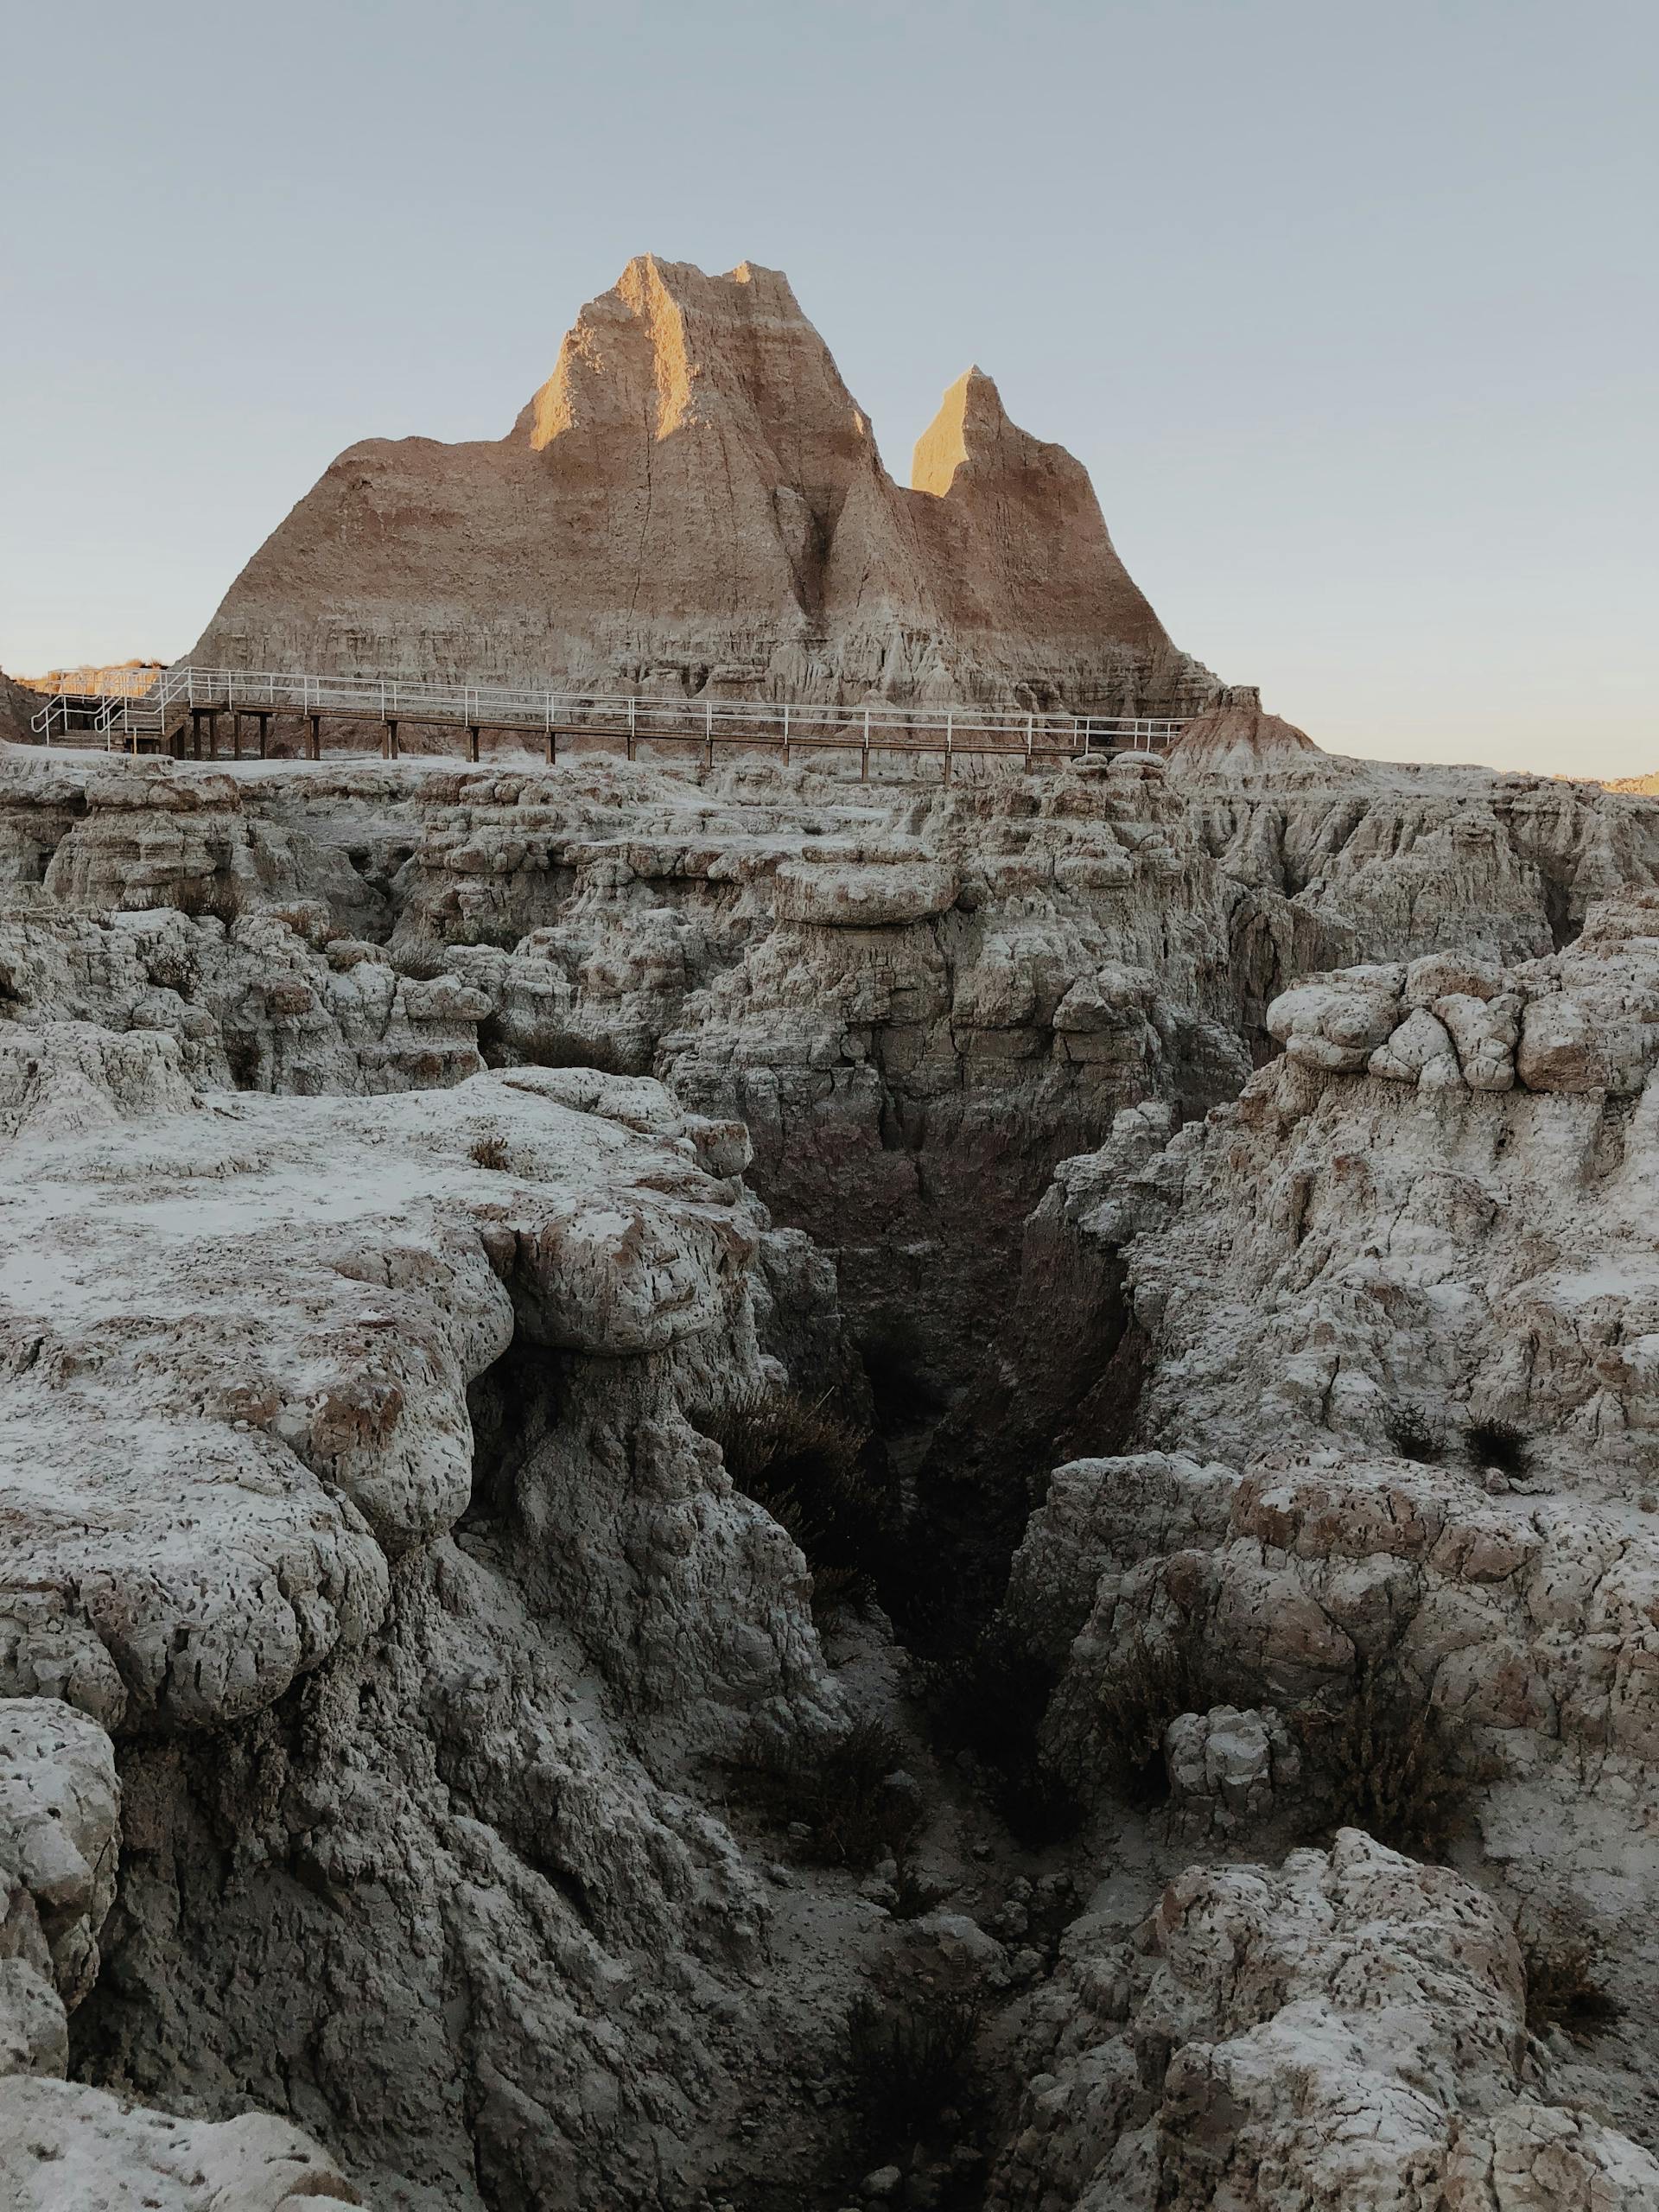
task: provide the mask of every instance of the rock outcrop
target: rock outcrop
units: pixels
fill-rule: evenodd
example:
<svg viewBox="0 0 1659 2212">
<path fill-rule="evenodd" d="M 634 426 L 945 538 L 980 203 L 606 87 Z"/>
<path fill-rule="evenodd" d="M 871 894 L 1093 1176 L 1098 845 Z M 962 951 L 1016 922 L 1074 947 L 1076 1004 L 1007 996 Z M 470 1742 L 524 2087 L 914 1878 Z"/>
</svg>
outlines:
<svg viewBox="0 0 1659 2212">
<path fill-rule="evenodd" d="M 12 760 L 0 798 L 0 1288 L 9 1386 L 0 1406 L 0 2186 L 44 2209 L 58 2180 L 179 2211 L 355 2199 L 413 2212 L 705 2212 L 711 2201 L 1067 2206 L 1446 2207 L 1548 2212 L 1645 2202 L 1659 2132 L 1650 1843 L 1659 1774 L 1649 1114 L 1659 1046 L 1659 806 L 1570 785 L 1371 771 L 1300 752 L 1282 780 L 1224 757 L 862 785 L 742 760 L 701 775 L 585 755 L 556 768 Z M 840 1613 L 819 1605 L 798 1492 L 744 1496 L 723 1424 L 786 1389 L 879 1427 L 859 1511 L 898 1534 Z M 1468 1793 L 1457 1876 L 1344 1834 L 1326 1747 L 1386 1672 Z M 976 2037 L 972 2084 L 934 2117 L 894 2119 L 855 1999 Z M 1593 2044 L 1526 2023 L 1525 1952 L 1543 1924 L 1608 1949 L 1621 2025 Z M 745 1794 L 781 1751 L 829 1783 L 834 1835 L 861 1788 L 915 1823 L 863 1860 Z M 996 1787 L 982 1737 L 935 1738 L 931 1700 L 1001 1595 L 995 1669 L 967 1678 L 1027 1761 Z M 1138 1719 L 1169 1793 L 1152 1807 L 1122 1787 L 1122 1700 L 1137 1681 L 1180 1690 Z M 1042 1782 L 1082 1826 L 1029 1852 L 1007 1827 Z"/>
<path fill-rule="evenodd" d="M 0 671 L 0 742 L 23 744 L 31 741 L 30 718 L 40 702 L 16 682 Z"/>
<path fill-rule="evenodd" d="M 1432 2204 L 1451 2212 L 1637 2212 L 1659 2195 L 1659 2161 L 1590 2113 L 1548 2102 L 1527 2053 L 1522 1961 L 1513 1931 L 1495 1904 L 1460 1875 L 1414 1865 L 1350 1829 L 1326 1852 L 1296 1851 L 1281 1866 L 1194 1869 L 1175 1880 L 1139 1927 L 1115 1926 L 1109 1910 L 1082 1919 L 1067 1936 L 1061 1970 L 1037 2003 L 1025 2062 L 1033 2070 L 1015 2137 L 986 2201 L 999 2212 L 1198 2212 L 1224 2204 L 1240 2212 L 1378 2212 Z"/>
<path fill-rule="evenodd" d="M 577 317 L 550 378 L 499 442 L 366 442 L 341 455 L 238 576 L 191 657 L 198 664 L 540 683 L 568 679 L 575 690 L 824 702 L 953 702 L 1119 714 L 1201 705 L 1219 687 L 1172 643 L 1114 550 L 1086 474 L 1072 456 L 1012 425 L 989 379 L 973 369 L 952 388 L 917 452 L 913 489 L 898 487 L 881 464 L 870 427 L 780 273 L 745 264 L 721 277 L 646 255 Z"/>
</svg>

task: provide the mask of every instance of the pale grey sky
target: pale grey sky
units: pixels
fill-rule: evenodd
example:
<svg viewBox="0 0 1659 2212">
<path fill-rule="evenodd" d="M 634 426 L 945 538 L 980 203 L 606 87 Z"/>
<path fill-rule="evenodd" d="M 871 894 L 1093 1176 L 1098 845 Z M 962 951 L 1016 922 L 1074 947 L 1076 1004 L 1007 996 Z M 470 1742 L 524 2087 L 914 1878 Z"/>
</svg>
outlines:
<svg viewBox="0 0 1659 2212">
<path fill-rule="evenodd" d="M 0 664 L 13 670 L 188 649 L 239 565 L 340 448 L 365 435 L 499 435 L 542 378 L 574 313 L 642 249 L 723 270 L 747 257 L 786 269 L 899 474 L 944 387 L 972 359 L 996 376 L 1014 419 L 1088 462 L 1120 550 L 1179 641 L 1333 747 L 1609 776 L 1659 769 L 1655 669 L 1659 11 L 1653 0 L 680 0 L 290 1 L 255 9 L 238 0 L 0 0 L 6 83 L 0 166 Z"/>
</svg>

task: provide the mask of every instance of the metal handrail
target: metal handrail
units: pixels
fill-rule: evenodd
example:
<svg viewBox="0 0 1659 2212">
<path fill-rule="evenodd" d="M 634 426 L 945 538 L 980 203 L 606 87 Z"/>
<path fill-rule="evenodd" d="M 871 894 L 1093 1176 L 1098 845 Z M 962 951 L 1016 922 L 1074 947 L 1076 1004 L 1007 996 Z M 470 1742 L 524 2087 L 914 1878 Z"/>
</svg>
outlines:
<svg viewBox="0 0 1659 2212">
<path fill-rule="evenodd" d="M 845 733 L 856 742 L 866 728 L 923 736 L 930 731 L 960 741 L 990 734 L 1023 741 L 1027 733 L 1048 738 L 1063 734 L 1078 746 L 1090 735 L 1166 740 L 1185 725 L 1187 716 L 1088 716 L 966 707 L 836 706 L 793 702 L 675 700 L 645 695 L 607 695 L 571 683 L 521 686 L 385 677 L 345 677 L 291 671 L 208 670 L 188 666 L 167 670 L 147 690 L 111 701 L 106 711 L 119 715 L 124 706 L 152 713 L 181 703 L 206 709 L 334 713 L 361 708 L 368 719 L 435 720 L 499 727 L 583 726 L 630 728 L 638 734 L 707 732 L 739 734 L 745 725 L 776 725 L 786 712 L 795 737 Z"/>
<path fill-rule="evenodd" d="M 881 703 L 842 706 L 792 702 L 718 701 L 599 693 L 575 684 L 528 686 L 384 677 L 340 677 L 311 672 L 202 669 L 188 665 L 165 669 L 140 692 L 124 687 L 105 696 L 92 727 L 111 746 L 132 734 L 163 734 L 175 709 L 364 715 L 364 719 L 550 730 L 569 728 L 626 736 L 631 753 L 639 740 L 700 737 L 707 743 L 781 728 L 783 746 L 842 743 L 868 749 L 873 740 L 947 752 L 1085 752 L 1097 743 L 1149 751 L 1176 736 L 1190 716 L 1104 716 L 958 706 L 906 708 Z M 68 728 L 69 698 L 54 696 L 31 721 L 50 741 L 55 717 Z"/>
</svg>

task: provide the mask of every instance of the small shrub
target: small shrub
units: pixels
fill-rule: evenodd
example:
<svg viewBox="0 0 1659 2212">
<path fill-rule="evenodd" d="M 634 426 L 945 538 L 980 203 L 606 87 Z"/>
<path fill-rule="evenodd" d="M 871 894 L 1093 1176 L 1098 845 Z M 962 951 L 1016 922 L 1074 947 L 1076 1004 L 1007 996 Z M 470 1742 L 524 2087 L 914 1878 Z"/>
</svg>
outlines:
<svg viewBox="0 0 1659 2212">
<path fill-rule="evenodd" d="M 745 1794 L 768 1816 L 780 1824 L 800 1824 L 808 1830 L 803 1853 L 819 1863 L 867 1869 L 882 1858 L 901 1859 L 922 1823 L 923 1813 L 918 1789 L 895 1779 L 905 1764 L 905 1745 L 894 1732 L 880 1722 L 862 1719 L 839 1736 L 798 1735 L 781 1740 L 770 1737 L 759 1740 L 735 1772 Z"/>
<path fill-rule="evenodd" d="M 1465 1433 L 1465 1447 L 1477 1466 L 1491 1466 L 1510 1476 L 1520 1476 L 1527 1471 L 1528 1441 L 1524 1433 L 1511 1423 L 1490 1420 L 1472 1424 Z"/>
<path fill-rule="evenodd" d="M 508 1172 L 510 1166 L 510 1154 L 505 1140 L 497 1133 L 490 1132 L 475 1138 L 470 1147 L 470 1157 L 476 1165 L 493 1172 Z"/>
<path fill-rule="evenodd" d="M 960 2112 L 974 2101 L 973 2050 L 980 2023 L 978 2005 L 970 1999 L 930 1993 L 900 2005 L 863 1994 L 855 2001 L 847 2020 L 847 2050 L 855 2105 L 875 2140 L 885 2145 L 908 2145 L 931 2134 L 949 2109 Z"/>
<path fill-rule="evenodd" d="M 1391 1426 L 1391 1441 L 1397 1455 L 1421 1465 L 1433 1465 L 1440 1464 L 1445 1458 L 1447 1442 L 1443 1433 L 1423 1417 L 1408 1411 L 1397 1416 Z"/>
<path fill-rule="evenodd" d="M 1151 1640 L 1142 1631 L 1115 1665 L 1102 1690 L 1096 1713 L 1096 1732 L 1107 1761 L 1122 1787 L 1143 1802 L 1158 1802 L 1168 1793 L 1163 1739 L 1172 1721 L 1185 1713 L 1206 1713 L 1217 1705 L 1249 1705 L 1252 1693 L 1248 1676 L 1211 1646 L 1198 1620 L 1186 1619 L 1174 1636 Z"/>
<path fill-rule="evenodd" d="M 1621 2009 L 1600 1982 L 1601 1960 L 1592 1947 L 1586 1943 L 1525 1944 L 1527 2025 L 1533 2034 L 1541 2036 L 1557 2024 L 1576 2040 L 1587 2041 L 1615 2024 L 1621 2016 Z"/>
<path fill-rule="evenodd" d="M 1352 1701 L 1335 1715 L 1310 1711 L 1297 1719 L 1311 1764 L 1323 1785 L 1332 1827 L 1360 1827 L 1389 1847 L 1419 1859 L 1441 1862 L 1467 1822 L 1469 1786 L 1477 1776 L 1457 1766 L 1449 1734 L 1425 1694 L 1405 1685 L 1390 1671 L 1367 1666 L 1358 1674 Z"/>
<path fill-rule="evenodd" d="M 791 1392 L 751 1391 L 714 1414 L 696 1415 L 696 1425 L 718 1444 L 735 1487 L 765 1509 L 795 1539 L 813 1575 L 813 1610 L 820 1615 L 869 1603 L 892 1535 L 895 1506 L 891 1492 L 874 1479 L 866 1462 L 867 1435 L 827 1411 L 822 1401 L 810 1404 Z"/>
</svg>

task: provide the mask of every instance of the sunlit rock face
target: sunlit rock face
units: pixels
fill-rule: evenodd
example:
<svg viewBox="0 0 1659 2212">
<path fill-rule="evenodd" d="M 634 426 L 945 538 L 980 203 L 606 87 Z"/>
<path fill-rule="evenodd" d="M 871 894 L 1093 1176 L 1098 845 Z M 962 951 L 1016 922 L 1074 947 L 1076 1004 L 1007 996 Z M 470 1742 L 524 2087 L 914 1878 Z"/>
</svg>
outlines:
<svg viewBox="0 0 1659 2212">
<path fill-rule="evenodd" d="M 1086 473 L 1069 454 L 1013 426 L 989 378 L 973 369 L 953 387 L 918 449 L 913 488 L 899 487 L 882 467 L 871 428 L 781 273 L 746 264 L 721 277 L 645 255 L 577 317 L 550 377 L 500 442 L 368 441 L 344 453 L 244 569 L 190 657 L 199 664 L 528 682 L 568 677 L 584 687 L 709 697 L 959 703 L 1122 713 L 1202 705 L 1220 687 L 1173 643 L 1115 552 Z"/>
</svg>

